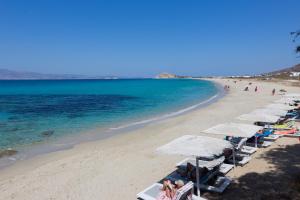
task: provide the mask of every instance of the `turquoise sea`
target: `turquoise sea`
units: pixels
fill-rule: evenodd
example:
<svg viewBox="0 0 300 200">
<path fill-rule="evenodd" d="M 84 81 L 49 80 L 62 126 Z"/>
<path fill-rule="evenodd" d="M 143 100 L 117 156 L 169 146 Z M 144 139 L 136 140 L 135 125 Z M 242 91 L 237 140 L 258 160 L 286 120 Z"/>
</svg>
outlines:
<svg viewBox="0 0 300 200">
<path fill-rule="evenodd" d="M 219 91 L 216 85 L 208 81 L 185 79 L 119 79 L 115 80 L 52 80 L 0 81 L 0 149 L 14 148 L 18 150 L 22 147 L 57 139 L 64 136 L 72 136 L 81 135 L 83 138 L 85 132 L 91 129 L 114 130 L 148 122 L 166 117 L 176 115 L 195 107 L 205 101 L 207 101 L 216 95 Z"/>
</svg>

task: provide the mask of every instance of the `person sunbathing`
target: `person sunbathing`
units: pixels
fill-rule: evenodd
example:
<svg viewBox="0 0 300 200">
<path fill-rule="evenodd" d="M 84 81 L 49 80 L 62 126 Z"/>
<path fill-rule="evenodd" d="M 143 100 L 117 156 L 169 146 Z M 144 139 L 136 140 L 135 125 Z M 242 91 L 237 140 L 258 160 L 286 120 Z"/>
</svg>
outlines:
<svg viewBox="0 0 300 200">
<path fill-rule="evenodd" d="M 186 168 L 184 169 L 178 169 L 177 172 L 184 178 L 190 181 L 195 182 L 196 182 L 196 167 L 195 167 L 190 163 L 188 161 Z M 199 167 L 199 177 L 201 177 L 201 176 L 206 174 L 208 171 L 209 170 L 205 167 L 201 167 L 200 169 Z"/>
<path fill-rule="evenodd" d="M 274 134 L 281 135 L 295 134 L 297 131 L 297 129 L 295 128 L 288 130 L 280 130 L 282 131 L 279 130 L 275 131 Z"/>
<path fill-rule="evenodd" d="M 175 185 L 172 184 L 170 180 L 164 180 L 163 182 L 163 186 L 160 193 L 156 199 L 157 200 L 172 200 L 176 199 L 178 194 L 177 191 L 178 190 L 179 190 L 185 185 L 183 181 L 179 179 L 180 180 L 175 181 Z"/>
<path fill-rule="evenodd" d="M 156 199 L 157 200 L 172 200 L 175 195 L 175 191 L 174 186 L 171 182 L 170 180 L 164 180 L 163 182 L 163 186 L 161 190 L 161 191 Z"/>
</svg>

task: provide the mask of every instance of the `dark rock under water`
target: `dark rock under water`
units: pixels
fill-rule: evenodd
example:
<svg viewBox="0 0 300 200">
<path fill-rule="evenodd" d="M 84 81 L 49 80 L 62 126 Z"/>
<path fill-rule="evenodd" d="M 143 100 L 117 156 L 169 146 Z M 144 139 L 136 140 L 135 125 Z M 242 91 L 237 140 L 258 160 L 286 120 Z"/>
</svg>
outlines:
<svg viewBox="0 0 300 200">
<path fill-rule="evenodd" d="M 48 131 L 44 131 L 40 134 L 43 136 L 48 137 L 54 134 L 54 130 L 46 130 Z"/>
<path fill-rule="evenodd" d="M 0 150 L 0 158 L 4 157 L 9 156 L 15 155 L 18 151 L 13 149 L 7 148 L 9 149 L 6 149 Z"/>
</svg>

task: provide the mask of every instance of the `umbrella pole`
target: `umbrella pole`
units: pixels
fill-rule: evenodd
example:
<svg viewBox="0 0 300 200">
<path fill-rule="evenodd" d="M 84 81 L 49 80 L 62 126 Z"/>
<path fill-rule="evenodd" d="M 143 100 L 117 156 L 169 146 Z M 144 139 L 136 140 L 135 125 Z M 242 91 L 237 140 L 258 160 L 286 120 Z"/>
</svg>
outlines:
<svg viewBox="0 0 300 200">
<path fill-rule="evenodd" d="M 235 154 L 235 150 L 234 145 L 232 151 L 233 149 L 233 163 L 234 165 L 233 174 L 235 178 L 236 163 Z"/>
<path fill-rule="evenodd" d="M 257 136 L 255 136 L 255 146 L 257 149 Z"/>
<path fill-rule="evenodd" d="M 200 179 L 199 168 L 199 159 L 200 158 L 196 157 L 196 178 L 197 190 L 197 194 L 200 198 L 201 194 L 200 196 L 200 185 L 199 180 L 200 182 L 199 177 Z"/>
</svg>

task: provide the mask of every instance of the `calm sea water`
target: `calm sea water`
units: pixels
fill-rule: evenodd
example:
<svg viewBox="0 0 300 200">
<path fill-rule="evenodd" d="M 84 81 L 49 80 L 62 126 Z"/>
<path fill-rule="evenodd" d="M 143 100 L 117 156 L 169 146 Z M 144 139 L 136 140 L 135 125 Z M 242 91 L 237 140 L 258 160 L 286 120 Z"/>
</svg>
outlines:
<svg viewBox="0 0 300 200">
<path fill-rule="evenodd" d="M 19 81 L 0 81 L 0 149 L 12 148 L 16 149 L 38 143 L 51 139 L 57 138 L 68 135 L 74 135 L 82 133 L 90 129 L 99 128 L 104 128 L 111 129 L 119 127 L 125 127 L 128 125 L 163 116 L 186 108 L 208 99 L 217 94 L 218 90 L 216 86 L 211 82 L 198 80 L 188 80 L 176 79 L 172 80 L 150 79 L 121 79 L 117 80 L 41 80 Z"/>
</svg>

